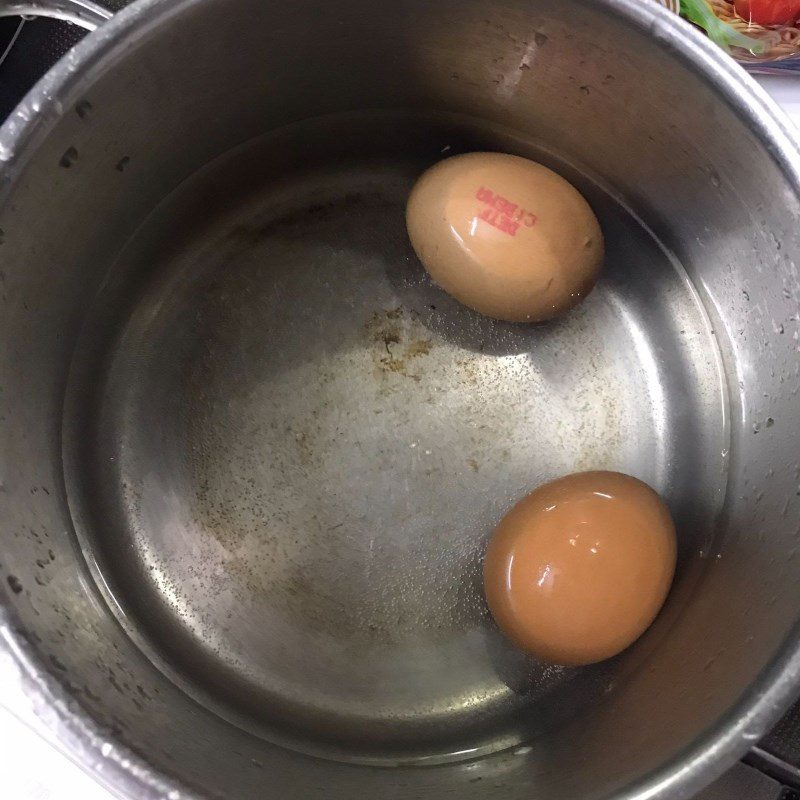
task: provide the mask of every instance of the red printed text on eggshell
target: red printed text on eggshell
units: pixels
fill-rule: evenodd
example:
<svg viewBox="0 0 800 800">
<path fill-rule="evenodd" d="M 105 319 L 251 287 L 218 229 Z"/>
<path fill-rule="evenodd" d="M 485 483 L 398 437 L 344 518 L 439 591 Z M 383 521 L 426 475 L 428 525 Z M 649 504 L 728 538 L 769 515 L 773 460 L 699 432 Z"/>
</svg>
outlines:
<svg viewBox="0 0 800 800">
<path fill-rule="evenodd" d="M 475 197 L 482 204 L 476 213 L 476 217 L 486 222 L 509 236 L 516 236 L 521 227 L 533 227 L 537 221 L 536 215 L 528 211 L 487 187 L 482 186 L 477 189 Z"/>
</svg>

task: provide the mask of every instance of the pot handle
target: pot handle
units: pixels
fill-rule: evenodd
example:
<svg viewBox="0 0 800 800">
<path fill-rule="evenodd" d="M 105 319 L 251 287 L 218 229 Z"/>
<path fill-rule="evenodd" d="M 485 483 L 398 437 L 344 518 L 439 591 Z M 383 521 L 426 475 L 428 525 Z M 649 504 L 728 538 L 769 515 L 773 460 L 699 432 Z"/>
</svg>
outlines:
<svg viewBox="0 0 800 800">
<path fill-rule="evenodd" d="M 88 30 L 94 30 L 113 16 L 113 12 L 89 0 L 0 0 L 0 17 L 12 16 L 33 17 L 48 17 L 71 22 Z"/>
</svg>

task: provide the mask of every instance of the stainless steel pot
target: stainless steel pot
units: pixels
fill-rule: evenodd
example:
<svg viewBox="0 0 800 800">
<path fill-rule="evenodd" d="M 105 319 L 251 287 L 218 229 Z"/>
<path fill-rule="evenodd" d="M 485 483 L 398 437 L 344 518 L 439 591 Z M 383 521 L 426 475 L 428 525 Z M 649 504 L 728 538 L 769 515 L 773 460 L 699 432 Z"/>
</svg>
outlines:
<svg viewBox="0 0 800 800">
<path fill-rule="evenodd" d="M 797 687 L 800 557 L 799 158 L 795 142 L 765 96 L 740 70 L 668 11 L 636 0 L 505 0 L 497 3 L 213 0 L 141 0 L 96 30 L 44 78 L 0 130 L 0 491 L 3 678 L 64 749 L 124 797 L 430 798 L 686 798 L 730 765 L 774 721 Z M 517 654 L 497 635 L 480 596 L 480 558 L 492 522 L 519 496 L 541 480 L 581 467 L 619 469 L 647 479 L 667 497 L 680 528 L 680 565 L 669 603 L 649 633 L 616 660 L 582 671 L 546 667 Z M 416 174 L 446 153 L 496 148 L 543 159 L 579 185 L 600 215 L 609 245 L 604 280 L 584 305 L 559 323 L 534 327 L 495 324 L 459 307 L 427 281 L 403 234 L 403 203 Z M 56 13 L 94 25 L 103 10 L 65 2 Z"/>
</svg>

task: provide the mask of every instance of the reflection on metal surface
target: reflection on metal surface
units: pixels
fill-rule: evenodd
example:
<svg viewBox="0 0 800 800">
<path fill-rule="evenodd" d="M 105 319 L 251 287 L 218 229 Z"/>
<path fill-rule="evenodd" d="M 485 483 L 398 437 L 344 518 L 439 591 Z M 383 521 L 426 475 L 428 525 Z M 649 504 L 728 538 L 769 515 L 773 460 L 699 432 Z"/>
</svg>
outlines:
<svg viewBox="0 0 800 800">
<path fill-rule="evenodd" d="M 73 23 L 89 30 L 94 30 L 113 16 L 112 12 L 100 5 L 88 0 L 0 0 L 0 17 L 11 16 L 20 16 L 28 18 L 47 17 Z"/>
</svg>

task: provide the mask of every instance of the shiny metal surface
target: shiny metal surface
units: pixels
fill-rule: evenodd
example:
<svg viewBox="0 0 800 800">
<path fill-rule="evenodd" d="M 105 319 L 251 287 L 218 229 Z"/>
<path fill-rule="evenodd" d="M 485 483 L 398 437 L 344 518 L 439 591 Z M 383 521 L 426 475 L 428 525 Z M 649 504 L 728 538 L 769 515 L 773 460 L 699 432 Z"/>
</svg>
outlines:
<svg viewBox="0 0 800 800">
<path fill-rule="evenodd" d="M 610 243 L 604 282 L 582 309 L 547 327 L 498 324 L 466 310 L 430 283 L 408 244 L 403 209 L 414 178 L 442 153 L 494 148 L 554 159 L 501 133 L 419 115 L 380 114 L 325 118 L 267 136 L 212 165 L 163 203 L 131 240 L 113 268 L 76 355 L 65 429 L 67 490 L 83 544 L 130 631 L 191 691 L 225 701 L 222 713 L 301 749 L 361 760 L 447 759 L 508 748 L 608 692 L 612 665 L 581 671 L 542 666 L 518 653 L 497 634 L 482 599 L 482 548 L 497 519 L 533 486 L 567 472 L 598 466 L 636 473 L 671 496 L 687 560 L 708 547 L 725 480 L 723 453 L 727 448 L 720 366 L 707 320 L 684 275 L 634 218 L 602 191 L 560 164 L 593 200 Z"/>
<path fill-rule="evenodd" d="M 404 2 L 377 11 L 352 0 L 325 6 L 195 2 L 139 2 L 88 38 L 39 85 L 0 132 L 2 260 L 2 545 L 9 670 L 80 758 L 130 796 L 252 797 L 268 788 L 281 797 L 327 796 L 611 798 L 686 797 L 733 762 L 778 714 L 796 687 L 798 464 L 798 182 L 796 146 L 757 89 L 709 45 L 664 11 L 631 2 L 510 2 L 486 14 L 479 6 Z M 662 617 L 641 641 L 618 659 L 585 671 L 544 668 L 507 649 L 486 615 L 477 578 L 482 546 L 497 516 L 529 487 L 560 472 L 587 467 L 629 470 L 664 492 L 679 523 L 681 558 L 676 586 Z M 443 154 L 489 147 L 541 158 L 581 186 L 603 222 L 609 253 L 604 280 L 585 305 L 552 326 L 524 327 L 488 322 L 457 306 L 426 281 L 406 242 L 401 211 L 413 177 Z M 175 55 L 203 45 L 201 62 Z"/>
<path fill-rule="evenodd" d="M 73 23 L 89 30 L 93 30 L 111 18 L 112 12 L 90 0 L 29 0 L 25 2 L 18 2 L 14 0 L 3 0 L 0 4 L 0 17 L 9 16 L 46 17 L 63 20 Z"/>
</svg>

